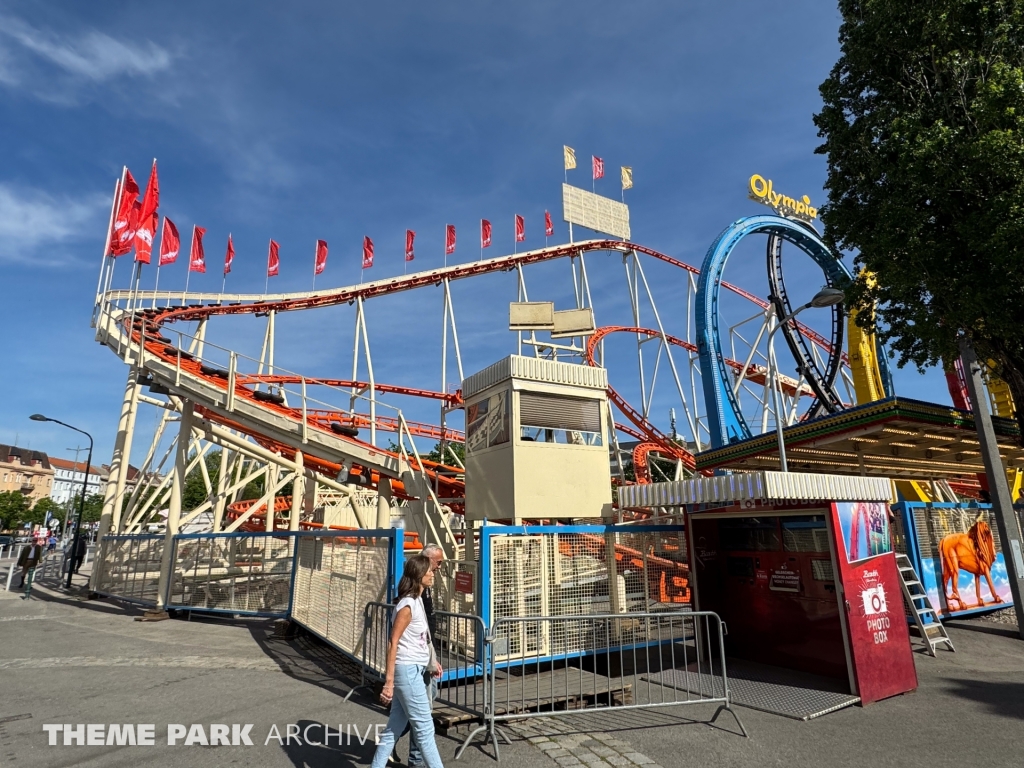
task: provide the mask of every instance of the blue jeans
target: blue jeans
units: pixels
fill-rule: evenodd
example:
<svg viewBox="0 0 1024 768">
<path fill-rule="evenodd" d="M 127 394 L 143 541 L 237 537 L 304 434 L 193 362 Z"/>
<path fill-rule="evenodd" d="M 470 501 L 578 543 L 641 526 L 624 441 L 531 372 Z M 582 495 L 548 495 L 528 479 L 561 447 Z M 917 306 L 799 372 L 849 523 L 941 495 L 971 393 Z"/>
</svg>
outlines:
<svg viewBox="0 0 1024 768">
<path fill-rule="evenodd" d="M 414 733 L 410 738 L 409 754 L 408 765 L 412 768 L 424 765 L 424 759 L 416 738 Z M 433 701 L 437 698 L 438 692 L 438 686 L 436 677 L 432 679 L 428 692 L 428 699 L 431 709 L 433 708 Z M 411 728 L 408 725 L 402 735 Z"/>
<path fill-rule="evenodd" d="M 411 727 L 412 733 L 427 768 L 444 768 L 437 747 L 428 688 L 424 681 L 424 665 L 395 665 L 394 693 L 389 720 L 377 746 L 371 768 L 385 768 L 386 762 L 394 747 L 398 734 L 402 733 L 408 723 Z"/>
</svg>

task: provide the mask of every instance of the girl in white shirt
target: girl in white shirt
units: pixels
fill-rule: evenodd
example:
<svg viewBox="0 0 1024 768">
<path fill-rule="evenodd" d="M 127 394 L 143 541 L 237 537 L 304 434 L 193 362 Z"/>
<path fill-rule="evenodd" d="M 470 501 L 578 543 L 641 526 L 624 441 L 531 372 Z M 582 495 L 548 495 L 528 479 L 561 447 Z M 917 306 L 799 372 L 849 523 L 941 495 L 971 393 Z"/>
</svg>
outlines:
<svg viewBox="0 0 1024 768">
<path fill-rule="evenodd" d="M 408 722 L 420 748 L 427 768 L 444 768 L 436 746 L 434 726 L 425 674 L 431 658 L 430 645 L 432 641 L 421 597 L 423 590 L 433 585 L 434 575 L 429 558 L 419 555 L 407 560 L 398 588 L 398 602 L 394 610 L 393 627 L 388 649 L 385 683 L 381 695 L 382 703 L 391 704 L 391 711 L 387 727 L 381 735 L 372 763 L 372 768 L 384 768 L 394 746 L 397 734 L 401 734 Z M 442 670 L 441 665 L 435 661 L 435 669 L 430 670 L 434 677 L 440 677 Z"/>
</svg>

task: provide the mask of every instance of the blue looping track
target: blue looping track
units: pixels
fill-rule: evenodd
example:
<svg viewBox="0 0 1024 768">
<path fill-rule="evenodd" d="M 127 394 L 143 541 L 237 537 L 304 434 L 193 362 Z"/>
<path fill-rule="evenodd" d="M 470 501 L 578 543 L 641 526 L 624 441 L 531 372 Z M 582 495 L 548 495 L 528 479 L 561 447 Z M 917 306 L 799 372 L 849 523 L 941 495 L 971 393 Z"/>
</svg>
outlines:
<svg viewBox="0 0 1024 768">
<path fill-rule="evenodd" d="M 725 229 L 710 246 L 701 268 L 696 299 L 697 311 L 697 342 L 703 388 L 712 448 L 717 448 L 752 436 L 729 382 L 729 375 L 723 359 L 719 331 L 719 299 L 722 276 L 731 252 L 744 237 L 755 234 L 775 234 L 799 248 L 812 258 L 833 283 L 852 277 L 849 270 L 829 249 L 817 234 L 809 227 L 788 219 L 773 215 L 760 215 L 740 219 Z"/>
</svg>

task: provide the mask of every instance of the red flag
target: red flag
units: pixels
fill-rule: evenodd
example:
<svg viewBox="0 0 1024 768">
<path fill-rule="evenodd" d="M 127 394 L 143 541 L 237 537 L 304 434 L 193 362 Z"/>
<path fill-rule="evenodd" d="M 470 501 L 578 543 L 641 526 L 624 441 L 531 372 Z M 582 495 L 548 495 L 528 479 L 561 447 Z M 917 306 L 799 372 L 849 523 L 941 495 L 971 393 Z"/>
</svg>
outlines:
<svg viewBox="0 0 1024 768">
<path fill-rule="evenodd" d="M 553 225 L 550 213 L 549 211 L 545 211 L 545 236 L 549 237 L 553 235 Z"/>
<path fill-rule="evenodd" d="M 155 210 L 150 216 L 144 219 L 140 219 L 135 235 L 134 241 L 136 254 L 134 262 L 146 264 L 151 263 L 151 256 L 153 240 L 153 236 L 157 228 L 158 220 L 158 215 Z"/>
<path fill-rule="evenodd" d="M 232 265 L 235 255 L 235 251 L 231 234 L 229 234 L 227 244 L 223 274 L 226 275 L 231 272 Z"/>
<path fill-rule="evenodd" d="M 490 247 L 492 236 L 492 226 L 490 222 L 486 220 L 481 220 L 481 247 L 483 248 Z"/>
<path fill-rule="evenodd" d="M 450 255 L 455 252 L 456 242 L 456 233 L 455 226 L 448 224 L 446 228 L 445 255 Z"/>
<path fill-rule="evenodd" d="M 596 156 L 592 156 L 593 178 L 595 180 L 604 176 L 604 160 Z"/>
<path fill-rule="evenodd" d="M 206 232 L 205 228 L 194 225 L 190 256 L 189 271 L 194 271 L 202 273 L 206 272 L 205 261 L 205 257 L 202 239 Z"/>
<path fill-rule="evenodd" d="M 523 216 L 516 214 L 515 217 L 515 242 L 521 242 L 525 241 L 525 221 Z"/>
<path fill-rule="evenodd" d="M 136 253 L 135 262 L 150 264 L 152 247 L 156 232 L 158 222 L 159 188 L 156 161 L 154 160 L 147 186 L 138 215 L 134 242 Z"/>
<path fill-rule="evenodd" d="M 110 249 L 110 254 L 114 256 L 124 255 L 131 251 L 134 238 L 137 216 L 139 187 L 129 171 L 125 169 L 124 180 L 120 193 L 120 199 L 111 234 Z"/>
<path fill-rule="evenodd" d="M 161 242 L 159 254 L 158 266 L 164 266 L 175 262 L 180 249 L 180 239 L 178 231 L 173 222 L 165 216 L 161 233 Z"/>
<path fill-rule="evenodd" d="M 279 270 L 279 244 L 271 239 L 269 247 L 267 276 L 269 277 L 278 276 Z"/>
<path fill-rule="evenodd" d="M 414 245 L 415 231 L 411 230 L 406 230 L 406 241 L 405 258 L 406 262 L 414 260 Z"/>
<path fill-rule="evenodd" d="M 315 265 L 314 274 L 317 275 L 321 274 L 324 270 L 326 265 L 328 253 L 328 245 L 326 241 L 322 240 L 317 240 L 316 244 Z"/>
<path fill-rule="evenodd" d="M 364 269 L 373 267 L 374 252 L 374 248 L 372 240 L 368 236 L 364 236 L 363 246 L 362 265 L 363 270 Z"/>
</svg>

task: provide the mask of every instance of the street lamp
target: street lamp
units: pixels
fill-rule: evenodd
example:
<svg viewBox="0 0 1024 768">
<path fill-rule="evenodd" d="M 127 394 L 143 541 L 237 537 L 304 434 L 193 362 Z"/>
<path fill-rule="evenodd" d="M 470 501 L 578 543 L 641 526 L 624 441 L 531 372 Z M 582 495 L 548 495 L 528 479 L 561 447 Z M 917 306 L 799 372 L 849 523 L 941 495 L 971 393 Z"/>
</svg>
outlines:
<svg viewBox="0 0 1024 768">
<path fill-rule="evenodd" d="M 774 336 L 777 331 L 802 311 L 809 308 L 822 308 L 831 306 L 841 303 L 844 299 L 845 293 L 837 288 L 829 287 L 823 287 L 809 302 L 799 307 L 783 318 L 775 327 L 770 330 L 768 337 L 769 365 L 772 384 L 773 405 L 775 412 L 776 427 L 781 471 L 788 472 L 783 431 L 783 422 L 779 404 L 781 399 L 781 388 L 777 363 L 774 351 Z"/>
<path fill-rule="evenodd" d="M 41 414 L 32 414 L 29 419 L 35 421 L 56 423 L 86 436 L 89 440 L 89 446 L 82 490 L 80 497 L 74 536 L 72 544 L 71 557 L 68 562 L 68 570 L 66 588 L 72 588 L 73 567 L 74 559 L 76 555 L 81 535 L 81 529 L 85 498 L 88 487 L 88 477 L 91 466 L 91 460 L 93 449 L 93 437 L 86 432 L 56 419 L 49 418 Z"/>
</svg>

